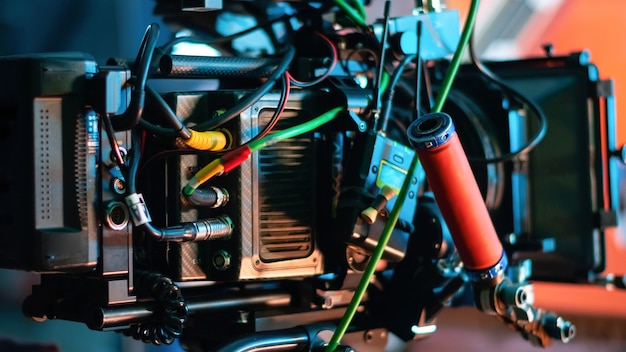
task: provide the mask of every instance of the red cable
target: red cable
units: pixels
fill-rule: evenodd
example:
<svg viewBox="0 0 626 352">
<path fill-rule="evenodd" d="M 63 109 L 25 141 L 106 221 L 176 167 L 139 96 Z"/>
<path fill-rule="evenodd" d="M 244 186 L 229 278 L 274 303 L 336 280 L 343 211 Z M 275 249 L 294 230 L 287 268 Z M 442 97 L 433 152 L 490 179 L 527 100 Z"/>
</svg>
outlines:
<svg viewBox="0 0 626 352">
<path fill-rule="evenodd" d="M 338 51 L 334 43 L 327 37 L 321 33 L 315 31 L 315 34 L 324 40 L 332 50 L 332 61 L 329 67 L 323 75 L 309 82 L 303 82 L 296 79 L 292 76 L 290 76 L 290 80 L 296 85 L 301 86 L 311 86 L 317 84 L 325 79 L 330 76 L 336 65 L 338 61 Z"/>
</svg>

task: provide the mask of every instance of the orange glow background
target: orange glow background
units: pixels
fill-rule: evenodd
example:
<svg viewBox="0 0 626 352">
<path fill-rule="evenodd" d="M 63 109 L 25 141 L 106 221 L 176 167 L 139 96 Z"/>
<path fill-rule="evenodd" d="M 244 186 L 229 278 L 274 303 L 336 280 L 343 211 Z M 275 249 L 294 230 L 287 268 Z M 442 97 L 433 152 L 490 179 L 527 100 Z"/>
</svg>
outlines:
<svg viewBox="0 0 626 352">
<path fill-rule="evenodd" d="M 626 124 L 620 123 L 626 115 L 626 40 L 626 0 L 612 0 L 591 1 L 583 0 L 563 0 L 559 5 L 532 17 L 517 38 L 516 45 L 521 58 L 533 56 L 544 56 L 542 44 L 553 43 L 554 55 L 565 55 L 575 51 L 588 50 L 591 55 L 591 61 L 597 65 L 602 79 L 613 78 L 617 119 L 617 146 L 626 143 Z M 584 314 L 626 318 L 626 291 L 610 291 L 602 287 L 578 285 L 535 283 L 535 306 L 554 310 L 560 313 L 570 312 Z M 622 274 L 626 272 L 626 245 L 623 224 L 621 228 L 607 230 L 606 238 L 607 265 L 605 273 Z M 451 0 L 446 2 L 447 8 L 459 10 L 462 20 L 467 16 L 470 0 Z M 497 1 L 482 1 L 476 24 L 480 23 L 481 15 L 488 12 L 488 7 Z"/>
</svg>

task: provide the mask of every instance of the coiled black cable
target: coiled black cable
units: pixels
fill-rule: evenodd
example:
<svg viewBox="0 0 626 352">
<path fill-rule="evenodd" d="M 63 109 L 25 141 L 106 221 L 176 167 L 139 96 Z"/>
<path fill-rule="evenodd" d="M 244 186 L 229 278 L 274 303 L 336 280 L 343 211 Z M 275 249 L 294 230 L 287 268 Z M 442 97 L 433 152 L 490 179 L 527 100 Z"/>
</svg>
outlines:
<svg viewBox="0 0 626 352">
<path fill-rule="evenodd" d="M 159 273 L 143 271 L 137 271 L 135 274 L 135 285 L 138 296 L 143 297 L 148 296 L 155 300 L 155 309 L 150 319 L 144 322 L 136 324 L 132 324 L 129 328 L 122 331 L 126 336 L 130 336 L 145 343 L 151 343 L 156 345 L 171 344 L 182 335 L 184 325 L 188 317 L 188 308 L 184 301 L 180 288 L 169 278 Z"/>
</svg>

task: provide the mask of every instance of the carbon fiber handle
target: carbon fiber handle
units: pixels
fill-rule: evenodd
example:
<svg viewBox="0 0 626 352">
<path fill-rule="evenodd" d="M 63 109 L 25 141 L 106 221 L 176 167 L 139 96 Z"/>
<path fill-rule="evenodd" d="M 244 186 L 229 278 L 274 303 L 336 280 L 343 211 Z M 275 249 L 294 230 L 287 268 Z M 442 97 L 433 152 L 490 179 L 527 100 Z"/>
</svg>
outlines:
<svg viewBox="0 0 626 352">
<path fill-rule="evenodd" d="M 227 57 L 188 56 L 180 55 L 165 55 L 161 57 L 159 65 L 159 75 L 163 77 L 174 78 L 227 78 L 232 77 L 261 78 L 270 76 L 279 63 L 279 59 L 269 58 Z"/>
</svg>

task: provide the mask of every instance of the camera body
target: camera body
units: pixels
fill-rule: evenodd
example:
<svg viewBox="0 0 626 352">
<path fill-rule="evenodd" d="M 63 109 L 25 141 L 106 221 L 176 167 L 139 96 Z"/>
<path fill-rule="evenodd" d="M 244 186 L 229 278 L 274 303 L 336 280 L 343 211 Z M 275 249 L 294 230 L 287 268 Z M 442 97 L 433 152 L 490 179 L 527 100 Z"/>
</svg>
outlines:
<svg viewBox="0 0 626 352">
<path fill-rule="evenodd" d="M 0 58 L 0 75 L 6 78 L 0 88 L 0 143 L 11 166 L 0 170 L 0 198 L 8 210 L 0 219 L 0 267 L 41 273 L 41 282 L 23 304 L 25 313 L 31 317 L 79 321 L 96 330 L 119 330 L 138 339 L 160 345 L 181 337 L 190 350 L 203 350 L 260 330 L 288 334 L 286 327 L 336 323 L 344 313 L 381 238 L 416 153 L 406 138 L 406 127 L 415 116 L 406 109 L 415 97 L 407 84 L 395 99 L 392 122 L 386 131 L 374 130 L 379 111 L 371 108 L 376 95 L 367 58 L 350 51 L 352 35 L 336 34 L 332 40 L 346 46 L 338 54 L 345 63 L 317 85 L 293 88 L 278 121 L 274 119 L 285 93 L 273 88 L 240 111 L 237 116 L 215 129 L 228 135 L 225 151 L 196 151 L 181 145 L 181 138 L 141 123 L 129 129 L 113 129 L 108 119 L 122 115 L 132 103 L 136 66 L 111 63 L 100 65 L 83 53 L 54 53 Z M 533 121 L 533 111 L 485 79 L 470 65 L 461 66 L 444 110 L 451 115 L 498 234 L 514 269 L 532 262 L 533 270 L 513 281 L 524 285 L 528 279 L 583 283 L 604 270 L 604 229 L 614 225 L 617 196 L 615 161 L 608 156 L 615 148 L 612 91 L 583 51 L 566 57 L 551 57 L 491 63 L 489 67 L 546 113 L 549 129 L 538 148 L 504 163 L 487 161 L 500 154 L 515 153 L 540 126 Z M 448 229 L 428 186 L 423 169 L 411 175 L 406 200 L 382 253 L 382 264 L 363 304 L 355 331 L 389 330 L 406 340 L 414 339 L 413 327 L 428 326 L 443 306 L 461 304 L 467 281 Z M 188 127 L 198 126 L 246 100 L 257 88 L 248 86 L 250 77 L 228 76 L 220 87 L 197 89 L 197 83 L 211 77 L 185 77 L 168 88 L 175 80 L 160 68 L 151 67 L 151 81 L 162 88 L 146 102 L 142 118 L 157 126 L 168 126 L 159 99 Z M 195 191 L 213 194 L 210 204 L 196 204 L 185 196 L 187 185 L 204 169 L 238 146 L 249 144 L 271 123 L 277 133 L 301 126 L 336 106 L 344 110 L 332 122 L 261 148 Z M 220 234 L 206 241 L 166 240 L 166 234 L 191 227 Z M 441 85 L 446 53 L 435 47 L 435 64 L 424 71 L 435 92 Z M 299 57 L 289 70 L 313 77 L 327 64 L 315 57 Z M 418 17 L 393 20 L 396 29 L 412 24 Z M 148 221 L 164 238 L 156 238 L 143 226 Z M 456 22 L 458 17 L 432 13 L 434 24 L 439 17 Z M 136 191 L 129 191 L 130 178 L 136 181 Z M 363 214 L 370 208 L 377 210 L 372 218 Z M 410 46 L 399 32 L 397 42 Z M 364 76 L 371 84 L 360 86 Z M 360 344 L 348 338 L 346 344 Z"/>
<path fill-rule="evenodd" d="M 2 194 L 4 204 L 13 204 L 11 213 L 4 217 L 2 237 L 13 244 L 3 249 L 1 266 L 40 272 L 90 271 L 96 268 L 99 255 L 98 217 L 94 205 L 101 196 L 96 182 L 99 146 L 101 138 L 98 122 L 94 115 L 81 110 L 85 96 L 87 80 L 96 74 L 97 66 L 94 60 L 82 55 L 59 55 L 6 58 L 2 60 L 3 74 L 15 84 L 11 88 L 5 85 L 2 91 L 3 121 L 3 150 L 15 149 L 17 153 L 11 153 L 11 163 L 25 166 L 12 171 L 8 168 L 3 171 L 3 184 L 8 185 Z"/>
</svg>

